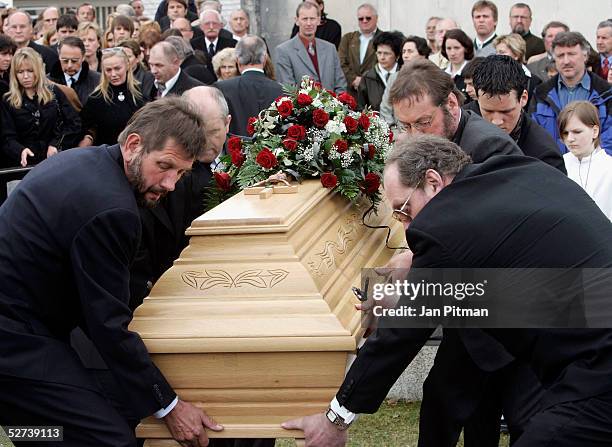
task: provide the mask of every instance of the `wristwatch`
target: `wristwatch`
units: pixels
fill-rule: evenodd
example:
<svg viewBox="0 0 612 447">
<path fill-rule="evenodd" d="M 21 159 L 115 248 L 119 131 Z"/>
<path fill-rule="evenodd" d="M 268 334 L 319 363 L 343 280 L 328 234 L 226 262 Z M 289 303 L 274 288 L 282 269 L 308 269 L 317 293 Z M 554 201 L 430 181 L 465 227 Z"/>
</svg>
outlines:
<svg viewBox="0 0 612 447">
<path fill-rule="evenodd" d="M 336 398 L 334 398 L 325 414 L 328 420 L 333 424 L 340 430 L 345 430 L 349 428 L 352 423 L 356 420 L 358 415 L 351 412 L 339 404 Z"/>
</svg>

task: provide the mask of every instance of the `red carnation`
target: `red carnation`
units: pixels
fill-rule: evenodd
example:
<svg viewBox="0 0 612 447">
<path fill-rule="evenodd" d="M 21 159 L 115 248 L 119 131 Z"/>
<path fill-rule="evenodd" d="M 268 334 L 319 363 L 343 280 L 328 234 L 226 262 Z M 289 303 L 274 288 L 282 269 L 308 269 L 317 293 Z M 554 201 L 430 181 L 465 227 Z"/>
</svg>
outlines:
<svg viewBox="0 0 612 447">
<path fill-rule="evenodd" d="M 304 140 L 304 139 L 306 135 L 306 128 L 300 125 L 291 125 L 287 130 L 287 136 L 298 141 Z"/>
<path fill-rule="evenodd" d="M 316 81 L 313 84 L 313 88 L 317 90 L 321 90 L 322 86 L 322 84 L 320 82 Z"/>
<path fill-rule="evenodd" d="M 390 129 L 389 134 L 389 141 L 391 144 L 394 140 L 394 134 Z"/>
<path fill-rule="evenodd" d="M 230 191 L 231 189 L 231 178 L 229 174 L 225 172 L 215 172 L 214 175 L 217 185 L 221 190 L 226 191 Z"/>
<path fill-rule="evenodd" d="M 353 96 L 346 92 L 341 92 L 337 97 L 339 101 L 345 104 L 349 107 L 354 110 L 357 106 L 356 100 Z"/>
<path fill-rule="evenodd" d="M 278 164 L 277 159 L 275 155 L 267 148 L 265 148 L 261 151 L 260 151 L 256 158 L 256 162 L 265 169 L 270 169 Z"/>
<path fill-rule="evenodd" d="M 338 139 L 334 144 L 334 148 L 335 147 L 337 152 L 342 153 L 346 152 L 348 149 L 348 143 L 346 140 L 342 139 Z"/>
<path fill-rule="evenodd" d="M 337 176 L 330 172 L 326 172 L 321 175 L 321 182 L 324 187 L 332 189 L 333 188 L 337 185 L 338 181 Z"/>
<path fill-rule="evenodd" d="M 337 97 L 336 93 L 332 90 L 326 89 L 326 90 L 332 97 L 337 98 Z"/>
<path fill-rule="evenodd" d="M 308 106 L 308 105 L 312 104 L 313 100 L 311 96 L 307 94 L 301 93 L 297 95 L 297 104 L 302 107 Z"/>
<path fill-rule="evenodd" d="M 227 142 L 227 147 L 230 152 L 235 151 L 236 151 L 240 152 L 242 147 L 242 142 L 241 138 L 237 136 L 232 136 L 234 137 L 229 138 Z"/>
<path fill-rule="evenodd" d="M 346 116 L 343 121 L 345 125 L 348 132 L 352 134 L 356 132 L 358 128 L 358 121 L 353 118 L 349 116 Z"/>
<path fill-rule="evenodd" d="M 245 161 L 245 157 L 243 153 L 239 150 L 235 150 L 231 151 L 230 149 L 230 154 L 232 163 L 236 166 L 240 168 L 244 162 Z"/>
<path fill-rule="evenodd" d="M 328 123 L 329 119 L 329 114 L 323 110 L 321 109 L 315 109 L 312 116 L 314 125 L 320 128 L 324 128 L 327 123 Z"/>
<path fill-rule="evenodd" d="M 368 147 L 368 157 L 370 160 L 374 159 L 376 153 L 376 149 L 374 145 L 373 144 L 369 144 Z"/>
<path fill-rule="evenodd" d="M 290 151 L 295 151 L 297 147 L 298 144 L 296 140 L 289 138 L 287 138 L 283 140 L 282 143 L 285 148 Z"/>
<path fill-rule="evenodd" d="M 371 173 L 366 174 L 363 184 L 363 186 L 367 195 L 371 195 L 377 192 L 380 186 L 380 177 L 375 173 Z"/>
<path fill-rule="evenodd" d="M 254 126 L 257 120 L 257 117 L 250 117 L 248 118 L 247 127 L 247 131 L 249 135 L 253 135 L 255 132 L 255 126 Z"/>
<path fill-rule="evenodd" d="M 370 125 L 370 121 L 369 117 L 365 114 L 362 114 L 359 119 L 358 121 L 360 126 L 366 131 L 368 130 Z"/>
<path fill-rule="evenodd" d="M 293 106 L 292 102 L 288 100 L 285 100 L 277 104 L 277 109 L 279 113 L 282 118 L 286 118 L 291 115 L 291 114 L 293 110 Z"/>
</svg>

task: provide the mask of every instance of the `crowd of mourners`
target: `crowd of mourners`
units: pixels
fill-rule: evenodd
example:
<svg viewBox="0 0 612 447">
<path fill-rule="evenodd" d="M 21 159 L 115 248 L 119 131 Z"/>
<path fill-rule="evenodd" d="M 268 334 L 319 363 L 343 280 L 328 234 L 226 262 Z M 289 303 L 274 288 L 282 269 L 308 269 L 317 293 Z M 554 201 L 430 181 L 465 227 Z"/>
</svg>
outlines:
<svg viewBox="0 0 612 447">
<path fill-rule="evenodd" d="M 269 47 L 264 58 L 236 55 L 236 44 L 249 35 L 250 19 L 248 10 L 234 9 L 227 24 L 221 14 L 222 1 L 161 0 L 154 17 L 146 17 L 142 0 L 134 0 L 119 7 L 100 24 L 93 4 L 85 3 L 62 14 L 57 6 L 46 7 L 35 19 L 24 11 L 9 8 L 2 13 L 0 25 L 0 111 L 1 133 L 0 168 L 32 166 L 64 149 L 116 143 L 119 134 L 133 114 L 146 103 L 168 94 L 180 94 L 198 85 L 216 85 L 224 94 L 223 81 L 242 76 L 246 66 L 279 83 L 274 93 L 281 92 L 280 85 L 298 83 L 305 74 L 317 79 L 324 87 L 337 93 L 346 91 L 355 97 L 359 108 L 377 110 L 400 136 L 404 130 L 428 133 L 428 120 L 417 121 L 409 129 L 395 118 L 388 96 L 399 71 L 416 60 L 428 60 L 452 77 L 464 109 L 474 111 L 512 136 L 522 149 L 519 139 L 525 127 L 541 126 L 551 138 L 535 142 L 543 147 L 553 141 L 559 156 L 555 163 L 591 195 L 608 217 L 612 218 L 612 93 L 610 87 L 612 80 L 612 19 L 602 20 L 597 27 L 595 48 L 570 24 L 550 20 L 541 31 L 541 38 L 531 32 L 532 10 L 526 3 L 515 3 L 507 13 L 512 34 L 497 35 L 499 12 L 493 1 L 476 1 L 471 9 L 474 30 L 462 30 L 452 18 L 432 17 L 425 21 L 424 37 L 379 29 L 377 8 L 367 3 L 357 7 L 357 30 L 343 34 L 339 23 L 326 15 L 323 0 L 305 0 L 298 6 L 291 38 L 276 48 L 271 59 Z M 228 100 L 233 121 L 230 132 L 244 136 L 248 117 L 264 107 L 271 94 L 269 89 L 254 111 L 248 95 L 243 103 Z M 502 55 L 497 64 L 482 64 L 492 55 Z M 520 67 L 520 74 L 507 67 Z"/>
</svg>

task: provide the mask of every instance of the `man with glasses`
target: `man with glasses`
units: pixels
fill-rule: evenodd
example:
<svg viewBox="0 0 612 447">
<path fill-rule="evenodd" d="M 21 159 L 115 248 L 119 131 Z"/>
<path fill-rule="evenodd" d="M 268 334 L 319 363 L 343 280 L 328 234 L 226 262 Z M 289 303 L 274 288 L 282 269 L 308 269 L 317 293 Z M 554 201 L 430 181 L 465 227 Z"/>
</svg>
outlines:
<svg viewBox="0 0 612 447">
<path fill-rule="evenodd" d="M 378 14 L 375 8 L 370 4 L 365 3 L 360 6 L 357 11 L 357 16 L 359 31 L 349 32 L 342 37 L 338 51 L 341 66 L 347 80 L 348 88 L 348 92 L 357 99 L 357 89 L 361 81 L 361 77 L 374 66 L 377 60 L 375 52 L 372 45 L 373 38 L 379 35 L 382 31 L 377 27 L 378 19 Z"/>
<path fill-rule="evenodd" d="M 413 267 L 420 269 L 465 269 L 538 268 L 554 266 L 565 269 L 612 267 L 612 234 L 610 222 L 591 200 L 566 176 L 531 158 L 519 156 L 499 156 L 474 164 L 460 147 L 438 136 L 422 135 L 398 144 L 387 160 L 384 173 L 385 196 L 406 229 L 406 238 L 414 253 Z M 545 386 L 541 407 L 532 409 L 525 422 L 524 431 L 510 441 L 517 447 L 591 447 L 612 445 L 612 381 L 606 380 L 612 373 L 612 330 L 608 329 L 446 329 L 434 364 L 424 385 L 419 442 L 420 447 L 456 446 L 461 426 L 455 426 L 455 438 L 442 443 L 442 436 L 449 425 L 469 416 L 472 405 L 481 404 L 476 397 L 483 387 L 489 386 L 489 369 L 481 370 L 482 360 L 494 369 L 496 351 L 510 352 L 530 366 Z M 285 429 L 303 428 L 307 445 L 343 446 L 346 441 L 346 430 L 356 418 L 357 413 L 373 413 L 378 409 L 392 386 L 435 329 L 406 327 L 396 320 L 380 328 L 360 349 L 327 412 L 283 423 Z M 431 412 L 431 402 L 425 402 L 432 392 L 437 392 L 439 413 Z M 442 432 L 437 439 L 423 439 L 424 431 Z M 480 447 L 497 446 L 499 441 L 470 444 Z M 490 340 L 489 358 L 481 356 L 487 351 L 482 336 Z M 561 315 L 564 306 L 551 306 Z M 521 391 L 522 382 L 517 382 L 515 391 Z M 409 274 L 408 281 L 415 283 L 417 279 Z M 500 298 L 496 291 L 487 298 Z M 479 341 L 473 333 L 483 334 Z M 567 200 L 558 201 L 559 194 Z"/>
<path fill-rule="evenodd" d="M 207 66 L 216 81 L 217 78 L 212 67 L 212 59 L 216 53 L 225 48 L 234 48 L 238 42 L 234 39 L 230 39 L 220 36 L 220 32 L 223 27 L 223 21 L 221 16 L 217 11 L 208 9 L 203 11 L 200 15 L 200 21 L 199 26 L 204 35 L 194 38 L 191 43 L 193 49 L 202 51 L 207 57 L 208 62 Z"/>
<path fill-rule="evenodd" d="M 525 60 L 528 60 L 532 56 L 546 52 L 543 40 L 531 33 L 530 28 L 532 21 L 532 12 L 530 7 L 525 3 L 516 3 L 511 7 L 509 17 L 510 21 L 510 25 L 512 32 L 521 35 L 525 41 L 526 47 Z"/>
</svg>

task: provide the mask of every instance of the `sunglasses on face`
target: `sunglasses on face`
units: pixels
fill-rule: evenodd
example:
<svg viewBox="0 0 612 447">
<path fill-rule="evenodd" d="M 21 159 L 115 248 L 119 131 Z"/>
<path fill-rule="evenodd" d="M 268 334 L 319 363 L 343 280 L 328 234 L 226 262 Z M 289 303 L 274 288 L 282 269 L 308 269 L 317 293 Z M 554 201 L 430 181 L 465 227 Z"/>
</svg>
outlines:
<svg viewBox="0 0 612 447">
<path fill-rule="evenodd" d="M 359 17 L 358 20 L 360 22 L 367 22 L 371 20 L 372 18 L 371 16 L 368 16 L 364 17 Z"/>
</svg>

